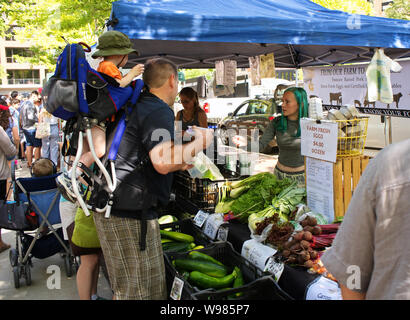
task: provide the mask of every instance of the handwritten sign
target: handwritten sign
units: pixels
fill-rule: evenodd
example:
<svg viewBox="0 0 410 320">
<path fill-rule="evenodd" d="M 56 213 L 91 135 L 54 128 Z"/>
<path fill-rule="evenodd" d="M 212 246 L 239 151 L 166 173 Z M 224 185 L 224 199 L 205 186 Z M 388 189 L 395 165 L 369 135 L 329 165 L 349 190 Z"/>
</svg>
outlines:
<svg viewBox="0 0 410 320">
<path fill-rule="evenodd" d="M 307 202 L 308 207 L 315 212 L 320 213 L 325 216 L 329 223 L 334 220 L 334 205 L 333 201 L 334 197 L 333 190 L 333 163 L 308 157 L 306 159 L 306 180 Z"/>
<path fill-rule="evenodd" d="M 305 156 L 323 160 L 332 162 L 336 162 L 337 146 L 338 128 L 337 123 L 330 121 L 322 120 L 318 122 L 316 120 L 307 118 L 302 118 L 300 122 L 301 128 L 301 154 Z"/>
<path fill-rule="evenodd" d="M 278 251 L 259 242 L 254 239 L 251 239 L 244 242 L 242 248 L 241 255 L 252 263 L 261 270 L 264 270 L 268 259 Z"/>
</svg>

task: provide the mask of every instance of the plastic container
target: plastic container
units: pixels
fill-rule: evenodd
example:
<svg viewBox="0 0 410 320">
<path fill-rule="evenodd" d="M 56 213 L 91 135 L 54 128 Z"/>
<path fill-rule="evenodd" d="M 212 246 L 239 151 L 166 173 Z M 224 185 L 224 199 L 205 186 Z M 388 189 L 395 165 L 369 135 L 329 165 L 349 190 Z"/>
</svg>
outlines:
<svg viewBox="0 0 410 320">
<path fill-rule="evenodd" d="M 222 289 L 218 290 L 212 289 L 200 289 L 192 285 L 186 280 L 182 276 L 175 268 L 172 264 L 172 260 L 179 258 L 186 258 L 189 253 L 164 253 L 165 260 L 166 276 L 168 291 L 168 295 L 171 291 L 173 282 L 175 277 L 182 279 L 184 283 L 181 296 L 181 300 L 228 300 L 235 293 L 241 292 L 242 296 L 236 298 L 235 300 L 293 300 L 287 293 L 283 291 L 273 279 L 271 275 L 262 272 L 247 260 L 235 251 L 229 242 L 217 242 L 212 245 L 199 251 L 209 255 L 218 260 L 228 267 L 231 272 L 235 266 L 240 268 L 244 278 L 244 285 L 234 289 Z"/>
<path fill-rule="evenodd" d="M 338 139 L 337 158 L 354 156 L 363 154 L 367 136 L 368 117 L 358 117 L 347 120 L 337 120 L 339 127 L 343 128 L 339 132 Z"/>
</svg>

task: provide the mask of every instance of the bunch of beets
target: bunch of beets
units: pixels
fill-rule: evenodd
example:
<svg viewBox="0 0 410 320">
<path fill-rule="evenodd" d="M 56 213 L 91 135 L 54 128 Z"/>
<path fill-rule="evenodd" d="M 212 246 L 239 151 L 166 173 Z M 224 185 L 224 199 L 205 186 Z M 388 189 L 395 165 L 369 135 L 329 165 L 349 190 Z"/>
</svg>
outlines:
<svg viewBox="0 0 410 320">
<path fill-rule="evenodd" d="M 289 264 L 297 265 L 302 266 L 308 268 L 312 268 L 315 260 L 319 257 L 318 253 L 313 247 L 313 241 L 315 236 L 319 236 L 322 232 L 321 228 L 317 224 L 317 220 L 313 217 L 309 216 L 299 223 L 303 226 L 303 231 L 298 232 L 289 240 L 283 245 L 282 256 L 286 259 L 285 262 Z"/>
</svg>

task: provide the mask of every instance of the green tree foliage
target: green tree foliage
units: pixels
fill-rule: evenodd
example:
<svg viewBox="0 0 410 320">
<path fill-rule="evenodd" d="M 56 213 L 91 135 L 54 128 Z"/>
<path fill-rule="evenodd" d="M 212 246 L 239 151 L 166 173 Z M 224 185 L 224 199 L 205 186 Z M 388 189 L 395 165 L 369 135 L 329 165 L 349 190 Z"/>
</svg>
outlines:
<svg viewBox="0 0 410 320">
<path fill-rule="evenodd" d="M 388 8 L 385 11 L 385 13 L 386 17 L 391 18 L 397 19 L 410 20 L 410 4 L 409 0 L 396 0 L 391 4 L 390 4 Z"/>
<path fill-rule="evenodd" d="M 55 63 L 55 59 L 64 47 L 65 43 L 62 36 L 69 42 L 84 42 L 91 45 L 95 43 L 98 37 L 103 31 L 105 22 L 109 17 L 111 9 L 111 3 L 115 0 L 33 0 L 29 1 L 25 0 L 1 0 L 3 5 L 0 11 L 6 19 L 6 23 L 19 27 L 14 30 L 17 40 L 23 41 L 29 38 L 32 44 L 31 49 L 34 53 L 33 57 L 27 58 L 21 57 L 17 58 L 33 64 L 38 64 L 45 65 L 52 70 Z M 0 25 L 0 31 L 8 28 Z"/>
<path fill-rule="evenodd" d="M 342 0 L 344 1 L 336 0 L 311 0 L 311 1 L 320 5 L 326 8 L 334 10 L 338 10 L 354 14 L 373 15 L 374 11 L 372 4 L 365 0 Z"/>
</svg>

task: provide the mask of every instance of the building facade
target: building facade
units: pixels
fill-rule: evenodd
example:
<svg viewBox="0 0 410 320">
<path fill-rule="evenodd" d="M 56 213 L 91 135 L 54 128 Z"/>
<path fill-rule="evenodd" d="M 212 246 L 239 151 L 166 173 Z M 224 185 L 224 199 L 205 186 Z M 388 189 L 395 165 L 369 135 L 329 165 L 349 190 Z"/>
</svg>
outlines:
<svg viewBox="0 0 410 320">
<path fill-rule="evenodd" d="M 2 68 L 0 83 L 0 95 L 8 95 L 11 91 L 15 90 L 20 93 L 29 93 L 34 90 L 37 90 L 43 86 L 43 82 L 46 76 L 46 67 L 42 66 L 34 66 L 27 63 L 18 63 L 16 60 L 16 55 L 23 56 L 28 56 L 32 55 L 29 42 L 22 43 L 14 40 L 14 37 L 11 36 L 6 38 L 0 38 L 0 64 Z"/>
</svg>

